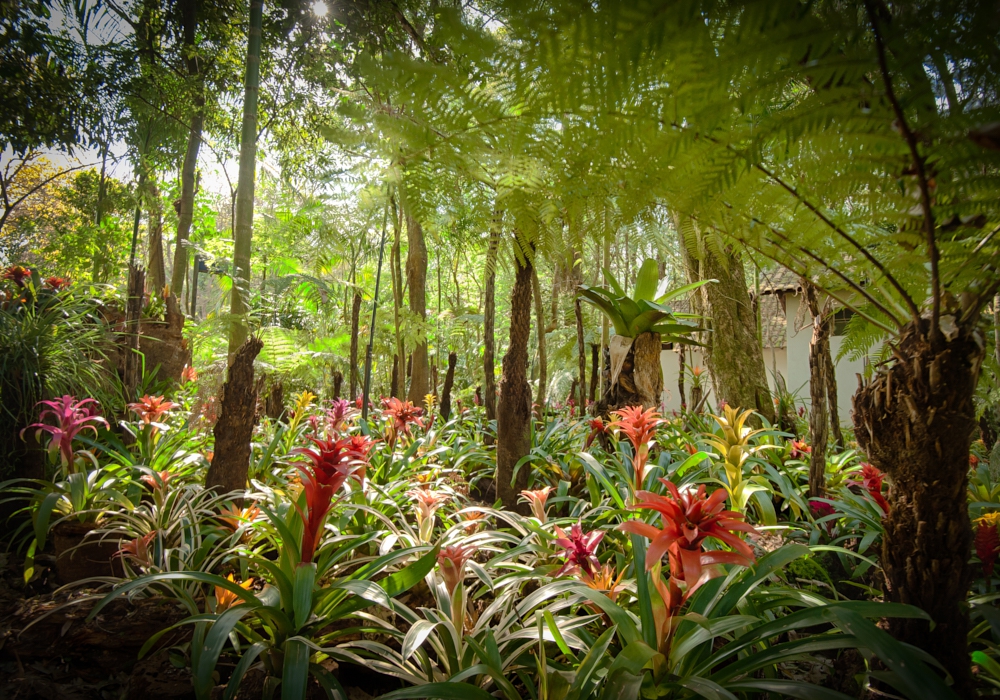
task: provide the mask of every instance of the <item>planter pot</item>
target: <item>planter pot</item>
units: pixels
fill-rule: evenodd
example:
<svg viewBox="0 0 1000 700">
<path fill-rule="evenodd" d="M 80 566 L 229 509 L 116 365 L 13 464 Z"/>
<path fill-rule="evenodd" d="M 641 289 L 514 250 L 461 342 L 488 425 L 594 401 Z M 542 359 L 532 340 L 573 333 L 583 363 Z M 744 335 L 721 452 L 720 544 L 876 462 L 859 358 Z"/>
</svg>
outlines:
<svg viewBox="0 0 1000 700">
<path fill-rule="evenodd" d="M 107 538 L 103 539 L 91 534 L 97 527 L 97 523 L 62 522 L 54 528 L 52 536 L 56 557 L 55 568 L 58 581 L 63 585 L 91 577 L 122 575 L 121 563 L 115 556 L 121 547 L 122 541 L 118 538 Z"/>
</svg>

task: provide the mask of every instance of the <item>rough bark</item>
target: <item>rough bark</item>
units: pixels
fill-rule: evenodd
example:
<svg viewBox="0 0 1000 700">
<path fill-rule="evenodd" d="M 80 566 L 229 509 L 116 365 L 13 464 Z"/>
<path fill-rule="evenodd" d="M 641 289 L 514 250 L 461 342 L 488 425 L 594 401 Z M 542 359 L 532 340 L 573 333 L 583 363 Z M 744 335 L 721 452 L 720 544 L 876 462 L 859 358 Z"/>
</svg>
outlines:
<svg viewBox="0 0 1000 700">
<path fill-rule="evenodd" d="M 660 407 L 662 402 L 663 381 L 660 359 L 662 345 L 660 335 L 656 333 L 646 332 L 637 336 L 633 342 L 632 350 L 634 366 L 633 373 L 635 385 L 644 408 Z"/>
<path fill-rule="evenodd" d="M 915 605 L 928 612 L 935 623 L 933 630 L 923 621 L 889 618 L 889 630 L 897 639 L 923 648 L 940 660 L 955 680 L 955 690 L 961 698 L 973 696 L 967 640 L 969 625 L 965 604 L 971 575 L 969 560 L 972 538 L 966 491 L 971 437 L 975 424 L 974 393 L 984 355 L 985 340 L 975 327 L 960 327 L 949 342 L 939 331 L 937 343 L 928 342 L 930 321 L 921 318 L 918 328 L 912 322 L 905 327 L 893 349 L 894 362 L 880 366 L 871 381 L 862 385 L 854 398 L 853 418 L 858 442 L 872 463 L 891 477 L 890 512 L 885 518 L 882 556 L 887 600 Z"/>
<path fill-rule="evenodd" d="M 275 421 L 281 420 L 285 410 L 284 393 L 284 387 L 282 381 L 278 381 L 273 384 L 264 401 L 264 412 L 267 417 Z"/>
<path fill-rule="evenodd" d="M 406 270 L 410 311 L 423 326 L 426 319 L 426 285 L 428 257 L 422 226 L 408 210 L 406 214 L 408 249 Z M 429 393 L 429 361 L 426 335 L 421 331 L 419 338 L 412 351 L 412 369 L 407 397 L 414 405 L 419 406 L 423 404 L 425 396 Z"/>
<path fill-rule="evenodd" d="M 152 288 L 155 295 L 162 297 L 166 283 L 166 277 L 163 244 L 163 212 L 160 191 L 151 173 L 146 194 L 146 203 L 148 223 L 147 244 L 148 251 L 147 258 L 148 271 Z"/>
<path fill-rule="evenodd" d="M 264 344 L 259 338 L 250 336 L 235 353 L 228 369 L 228 378 L 222 387 L 219 417 L 214 428 L 214 456 L 206 477 L 205 488 L 217 488 L 219 493 L 244 490 L 246 486 L 250 461 L 252 432 L 257 420 L 256 414 L 259 385 L 254 379 L 254 361 Z"/>
<path fill-rule="evenodd" d="M 586 354 L 583 321 L 582 307 L 579 297 L 574 298 L 574 312 L 575 316 L 578 359 L 578 396 L 576 397 L 581 413 L 586 409 L 586 392 L 587 388 L 586 379 Z"/>
<path fill-rule="evenodd" d="M 349 397 L 353 400 L 357 395 L 358 385 L 359 381 L 358 366 L 358 354 L 359 332 L 360 313 L 362 301 L 360 293 L 355 292 L 353 299 L 351 315 L 351 335 L 350 356 L 349 379 Z"/>
<path fill-rule="evenodd" d="M 823 348 L 822 356 L 824 373 L 824 381 L 827 393 L 827 406 L 830 422 L 830 433 L 833 443 L 841 447 L 845 445 L 840 420 L 838 402 L 838 394 L 835 365 L 833 361 L 831 344 L 829 337 Z M 832 330 L 832 321 L 827 320 L 828 329 Z"/>
<path fill-rule="evenodd" d="M 337 370 L 334 371 L 332 376 L 333 386 L 333 390 L 332 394 L 334 399 L 339 399 L 341 398 L 343 382 L 343 375 L 341 371 Z"/>
<path fill-rule="evenodd" d="M 518 461 L 530 451 L 531 392 L 527 381 L 528 349 L 531 328 L 530 315 L 532 303 L 531 277 L 533 265 L 526 253 L 520 257 L 515 254 L 515 280 L 511 300 L 509 345 L 502 362 L 502 374 L 499 385 L 500 389 L 497 425 L 497 492 L 505 508 L 509 510 L 521 510 L 518 500 L 518 493 L 525 488 L 528 480 L 529 465 L 523 465 L 515 477 L 514 468 Z"/>
<path fill-rule="evenodd" d="M 141 380 L 141 367 L 139 351 L 140 321 L 145 284 L 145 269 L 133 265 L 129 270 L 125 325 L 126 329 L 126 345 L 125 352 L 123 386 L 126 396 L 131 400 L 137 399 L 137 390 Z"/>
<path fill-rule="evenodd" d="M 501 212 L 494 210 L 489 236 L 486 258 L 486 276 L 484 294 L 484 353 L 483 357 L 484 367 L 484 405 L 487 420 L 492 421 L 496 419 L 495 343 L 495 297 L 497 258 L 501 228 Z M 493 436 L 488 432 L 484 437 L 487 444 L 492 444 Z"/>
<path fill-rule="evenodd" d="M 249 331 L 246 316 L 249 310 L 243 294 L 249 291 L 254 206 L 257 141 L 257 124 L 263 0 L 251 0 L 248 44 L 246 64 L 243 112 L 234 240 L 234 282 L 231 294 L 231 313 L 233 320 L 230 328 L 229 353 L 232 357 L 246 341 Z"/>
<path fill-rule="evenodd" d="M 405 377 L 400 376 L 400 366 L 398 358 L 405 356 L 405 351 L 402 333 L 403 283 L 401 252 L 402 211 L 398 210 L 394 219 L 393 244 L 390 251 L 390 266 L 392 278 L 395 356 L 392 367 L 391 388 L 390 395 L 398 398 L 401 386 L 404 394 L 406 385 Z M 395 209 L 395 199 L 392 203 Z"/>
<path fill-rule="evenodd" d="M 716 399 L 735 407 L 752 408 L 773 423 L 774 412 L 767 381 L 762 349 L 757 337 L 755 316 L 746 283 L 742 258 L 737 252 L 729 250 L 724 261 L 719 261 L 713 253 L 704 256 L 702 274 L 704 279 L 717 279 L 717 283 L 705 285 L 712 331 L 705 358 L 712 376 Z"/>
<path fill-rule="evenodd" d="M 819 292 L 806 278 L 802 282 L 805 300 L 812 316 L 813 329 L 809 352 L 810 386 L 810 439 L 809 498 L 822 498 L 825 494 L 825 473 L 829 423 L 827 411 L 826 366 L 824 354 L 829 355 L 829 322 L 827 318 L 828 304 L 820 305 Z"/>
<path fill-rule="evenodd" d="M 390 397 L 399 398 L 400 394 L 400 368 L 399 355 L 394 354 L 393 359 L 390 386 Z M 405 378 L 404 380 L 404 387 L 405 385 Z"/>
<path fill-rule="evenodd" d="M 451 411 L 451 394 L 454 382 L 454 378 L 457 361 L 457 354 L 451 351 L 448 356 L 448 366 L 441 394 L 440 407 L 440 415 L 446 423 L 450 419 Z"/>
<path fill-rule="evenodd" d="M 532 266 L 532 283 L 536 320 L 537 349 L 539 364 L 539 376 L 536 402 L 540 412 L 544 413 L 546 401 L 547 385 L 546 327 L 544 320 L 544 309 L 540 285 L 536 269 Z"/>
<path fill-rule="evenodd" d="M 600 349 L 598 345 L 591 343 L 591 371 L 588 394 L 588 401 L 591 403 L 595 402 L 597 397 L 597 389 L 599 369 L 599 353 Z"/>
</svg>

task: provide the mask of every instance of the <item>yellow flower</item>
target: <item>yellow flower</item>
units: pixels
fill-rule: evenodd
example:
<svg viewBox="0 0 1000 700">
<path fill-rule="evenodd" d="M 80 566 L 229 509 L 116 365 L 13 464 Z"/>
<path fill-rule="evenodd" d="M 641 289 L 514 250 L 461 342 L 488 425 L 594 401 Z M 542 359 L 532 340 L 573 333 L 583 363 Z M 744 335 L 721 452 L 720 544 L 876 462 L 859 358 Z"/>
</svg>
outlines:
<svg viewBox="0 0 1000 700">
<path fill-rule="evenodd" d="M 296 411 L 299 412 L 312 405 L 313 401 L 318 397 L 316 395 L 307 390 L 302 391 L 296 398 Z"/>
<path fill-rule="evenodd" d="M 216 609 L 217 614 L 223 612 L 233 606 L 244 602 L 237 594 L 229 590 L 215 585 Z M 247 581 L 241 582 L 238 585 L 245 590 L 249 590 L 255 580 L 251 577 Z M 231 582 L 236 583 L 232 574 L 228 574 L 227 580 Z"/>
<path fill-rule="evenodd" d="M 976 524 L 997 527 L 1000 523 L 1000 511 L 996 512 L 990 512 L 977 519 Z"/>
</svg>

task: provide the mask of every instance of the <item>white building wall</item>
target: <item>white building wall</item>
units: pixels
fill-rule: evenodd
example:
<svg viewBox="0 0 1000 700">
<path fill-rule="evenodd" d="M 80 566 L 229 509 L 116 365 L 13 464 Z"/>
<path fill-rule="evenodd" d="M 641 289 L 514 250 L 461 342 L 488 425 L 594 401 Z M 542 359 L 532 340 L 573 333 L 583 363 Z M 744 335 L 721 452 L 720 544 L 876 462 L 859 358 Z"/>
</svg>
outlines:
<svg viewBox="0 0 1000 700">
<path fill-rule="evenodd" d="M 785 298 L 787 326 L 787 348 L 764 348 L 763 352 L 770 391 L 775 391 L 775 371 L 784 377 L 787 389 L 796 397 L 797 403 L 808 407 L 810 403 L 809 388 L 809 348 L 812 332 L 812 318 L 807 309 L 799 316 L 801 299 L 799 295 L 787 294 Z M 846 358 L 836 361 L 843 340 L 842 336 L 832 336 L 831 348 L 836 370 L 839 414 L 842 424 L 851 425 L 851 399 L 857 387 L 856 373 L 863 373 L 864 360 L 852 361 Z M 661 364 L 664 381 L 663 408 L 665 413 L 681 410 L 678 388 L 679 363 L 677 350 L 662 350 L 661 355 Z M 703 354 L 699 348 L 688 347 L 686 355 L 687 365 L 705 366 Z M 709 398 L 708 408 L 714 411 L 719 399 L 713 395 Z M 706 387 L 712 387 L 707 372 L 702 381 Z M 686 377 L 685 388 L 690 397 L 690 381 Z"/>
</svg>

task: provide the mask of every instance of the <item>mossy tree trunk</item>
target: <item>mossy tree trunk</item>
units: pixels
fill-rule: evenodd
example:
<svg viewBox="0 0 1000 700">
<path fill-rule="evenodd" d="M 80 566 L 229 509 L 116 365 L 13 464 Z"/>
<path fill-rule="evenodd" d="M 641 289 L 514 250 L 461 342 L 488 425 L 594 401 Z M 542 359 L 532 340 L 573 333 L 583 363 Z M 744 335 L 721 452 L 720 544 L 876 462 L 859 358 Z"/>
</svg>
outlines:
<svg viewBox="0 0 1000 700">
<path fill-rule="evenodd" d="M 495 340 L 495 300 L 497 260 L 501 229 L 502 212 L 494 209 L 489 235 L 485 266 L 486 276 L 484 294 L 484 354 L 483 358 L 484 384 L 484 403 L 487 421 L 496 420 Z M 492 444 L 493 436 L 488 431 L 484 437 L 487 444 Z"/>
<path fill-rule="evenodd" d="M 544 309 L 539 280 L 537 275 L 537 271 L 533 266 L 531 282 L 532 286 L 536 318 L 536 324 L 537 346 L 539 366 L 539 376 L 536 402 L 540 413 L 544 414 L 547 390 L 547 365 L 546 342 L 546 328 L 544 320 Z"/>
<path fill-rule="evenodd" d="M 881 557 L 888 600 L 915 605 L 928 613 L 935 623 L 933 628 L 920 620 L 889 618 L 889 631 L 898 639 L 924 649 L 940 660 L 956 682 L 954 688 L 960 697 L 972 697 L 972 683 L 967 639 L 969 624 L 965 603 L 971 576 L 969 562 L 972 537 L 966 492 L 971 438 L 976 424 L 973 397 L 984 355 L 985 340 L 972 323 L 958 327 L 950 342 L 939 331 L 933 343 L 928 339 L 930 320 L 921 318 L 918 327 L 912 320 L 903 330 L 893 348 L 894 362 L 880 366 L 871 381 L 863 385 L 855 396 L 853 416 L 858 442 L 874 465 L 888 474 L 892 481 Z"/>
<path fill-rule="evenodd" d="M 408 253 L 406 267 L 409 307 L 410 311 L 423 326 L 426 319 L 426 284 L 428 261 L 428 255 L 422 226 L 408 208 L 406 214 Z M 407 397 L 415 406 L 423 405 L 426 395 L 430 393 L 429 384 L 429 362 L 427 338 L 422 330 L 410 356 L 410 382 Z"/>
<path fill-rule="evenodd" d="M 826 359 L 829 355 L 829 343 L 830 323 L 827 317 L 828 304 L 820 305 L 819 292 L 808 280 L 803 279 L 802 283 L 805 299 L 812 317 L 813 330 L 809 350 L 810 388 L 810 443 L 811 447 L 809 477 L 809 498 L 822 498 L 825 494 L 825 478 L 826 452 L 829 432 L 828 427 L 826 373 Z"/>
<path fill-rule="evenodd" d="M 497 491 L 505 508 L 512 510 L 519 510 L 518 493 L 526 487 L 530 465 L 522 465 L 515 478 L 514 469 L 518 461 L 529 453 L 531 447 L 530 430 L 532 396 L 527 379 L 528 349 L 531 327 L 530 317 L 532 304 L 532 261 L 527 257 L 533 251 L 526 251 L 520 254 L 515 253 L 515 280 L 511 300 L 509 343 L 507 351 L 503 359 L 497 422 Z"/>
</svg>

